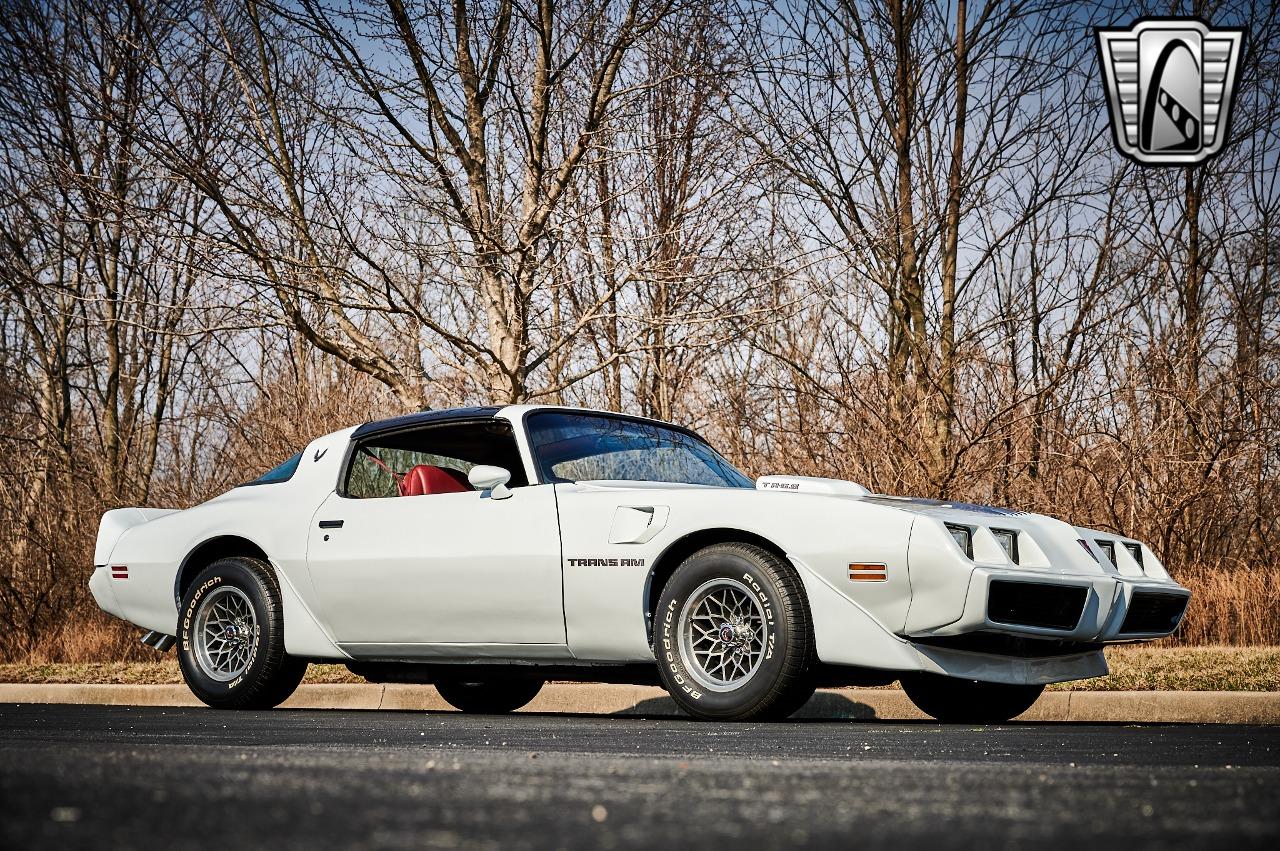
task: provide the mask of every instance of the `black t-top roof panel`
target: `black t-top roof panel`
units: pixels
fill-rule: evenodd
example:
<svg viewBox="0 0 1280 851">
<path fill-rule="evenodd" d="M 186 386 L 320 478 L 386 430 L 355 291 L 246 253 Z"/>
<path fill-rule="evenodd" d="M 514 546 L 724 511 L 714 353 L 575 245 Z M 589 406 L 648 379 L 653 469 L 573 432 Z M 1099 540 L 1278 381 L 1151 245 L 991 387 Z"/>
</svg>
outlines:
<svg viewBox="0 0 1280 851">
<path fill-rule="evenodd" d="M 493 417 L 502 408 L 494 406 L 487 407 L 472 407 L 434 410 L 412 413 L 384 420 L 369 422 L 358 427 L 352 434 L 354 440 L 368 435 L 399 430 L 416 426 L 455 420 L 489 418 Z"/>
</svg>

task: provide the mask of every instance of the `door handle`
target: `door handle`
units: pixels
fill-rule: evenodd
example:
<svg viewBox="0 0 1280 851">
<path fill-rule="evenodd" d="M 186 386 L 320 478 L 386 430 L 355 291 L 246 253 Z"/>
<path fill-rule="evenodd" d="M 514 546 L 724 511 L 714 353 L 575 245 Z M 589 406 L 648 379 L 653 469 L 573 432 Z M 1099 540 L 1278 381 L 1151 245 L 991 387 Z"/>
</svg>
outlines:
<svg viewBox="0 0 1280 851">
<path fill-rule="evenodd" d="M 323 520 L 319 521 L 319 528 L 324 529 L 342 528 L 344 524 L 344 520 Z"/>
</svg>

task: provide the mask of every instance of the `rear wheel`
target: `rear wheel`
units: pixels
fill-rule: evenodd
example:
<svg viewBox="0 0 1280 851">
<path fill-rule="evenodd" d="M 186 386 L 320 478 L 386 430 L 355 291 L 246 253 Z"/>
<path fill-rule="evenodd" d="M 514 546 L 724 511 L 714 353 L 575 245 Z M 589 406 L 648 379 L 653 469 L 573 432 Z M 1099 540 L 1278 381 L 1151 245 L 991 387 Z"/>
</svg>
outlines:
<svg viewBox="0 0 1280 851">
<path fill-rule="evenodd" d="M 457 679 L 438 679 L 433 683 L 443 699 L 460 711 L 481 714 L 504 714 L 517 710 L 532 701 L 540 691 L 544 681 L 533 679 L 511 679 L 476 681 Z"/>
<path fill-rule="evenodd" d="M 199 574 L 184 595 L 179 626 L 179 663 L 185 681 L 195 696 L 211 707 L 230 709 L 269 709 L 284 701 L 296 688 L 306 671 L 307 662 L 287 656 L 284 649 L 283 611 L 278 587 L 269 566 L 258 559 L 235 557 L 217 561 Z"/>
<path fill-rule="evenodd" d="M 669 579 L 660 597 L 654 634 L 654 651 L 663 683 L 679 706 L 699 719 L 750 720 L 786 717 L 799 708 L 814 692 L 809 670 L 813 643 L 809 613 L 800 583 L 788 564 L 772 552 L 753 545 L 733 543 L 710 546 L 690 556 Z"/>
<path fill-rule="evenodd" d="M 962 679 L 933 674 L 915 674 L 902 678 L 902 686 L 907 695 L 920 710 L 940 721 L 956 723 L 998 723 L 1010 720 L 1027 711 L 1036 701 L 1044 690 L 1044 685 L 1023 685 L 996 683 Z"/>
</svg>

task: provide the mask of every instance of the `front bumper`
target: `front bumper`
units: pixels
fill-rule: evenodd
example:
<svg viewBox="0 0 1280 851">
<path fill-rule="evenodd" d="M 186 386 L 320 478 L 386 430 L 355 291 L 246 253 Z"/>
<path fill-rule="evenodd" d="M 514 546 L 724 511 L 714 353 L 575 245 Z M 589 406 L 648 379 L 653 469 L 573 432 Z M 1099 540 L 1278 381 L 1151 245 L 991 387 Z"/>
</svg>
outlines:
<svg viewBox="0 0 1280 851">
<path fill-rule="evenodd" d="M 959 678 L 1019 685 L 1042 685 L 1105 676 L 1109 671 L 1103 652 L 1095 648 L 1067 655 L 1038 658 L 1025 658 L 914 643 L 916 662 L 912 669 Z"/>
<path fill-rule="evenodd" d="M 1052 573 L 979 567 L 973 571 L 961 618 L 945 626 L 908 637 L 919 659 L 919 669 L 966 679 L 1023 684 L 1045 684 L 1102 676 L 1109 672 L 1101 648 L 1104 643 L 1155 639 L 1172 633 L 1181 621 L 1190 592 L 1175 583 L 1158 579 Z"/>
<path fill-rule="evenodd" d="M 1180 623 L 1191 591 L 1170 581 L 1109 575 L 1100 576 L 980 567 L 973 569 L 961 617 L 946 625 L 915 633 L 911 637 L 947 637 L 981 632 L 1086 644 L 1148 640 L 1172 634 Z"/>
</svg>

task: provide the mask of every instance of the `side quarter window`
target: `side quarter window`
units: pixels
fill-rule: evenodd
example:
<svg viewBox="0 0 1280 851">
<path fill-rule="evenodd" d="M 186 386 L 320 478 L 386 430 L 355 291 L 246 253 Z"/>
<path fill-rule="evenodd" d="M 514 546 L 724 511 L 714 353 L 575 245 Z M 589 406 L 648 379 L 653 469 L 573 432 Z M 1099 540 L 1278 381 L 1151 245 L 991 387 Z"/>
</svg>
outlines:
<svg viewBox="0 0 1280 851">
<path fill-rule="evenodd" d="M 368 437 L 356 445 L 351 453 L 344 481 L 343 494 L 350 498 L 392 498 L 426 496 L 473 490 L 466 478 L 472 467 L 483 464 L 502 467 L 511 472 L 510 487 L 520 487 L 528 484 L 510 423 L 504 420 L 483 420 L 441 424 Z"/>
</svg>

